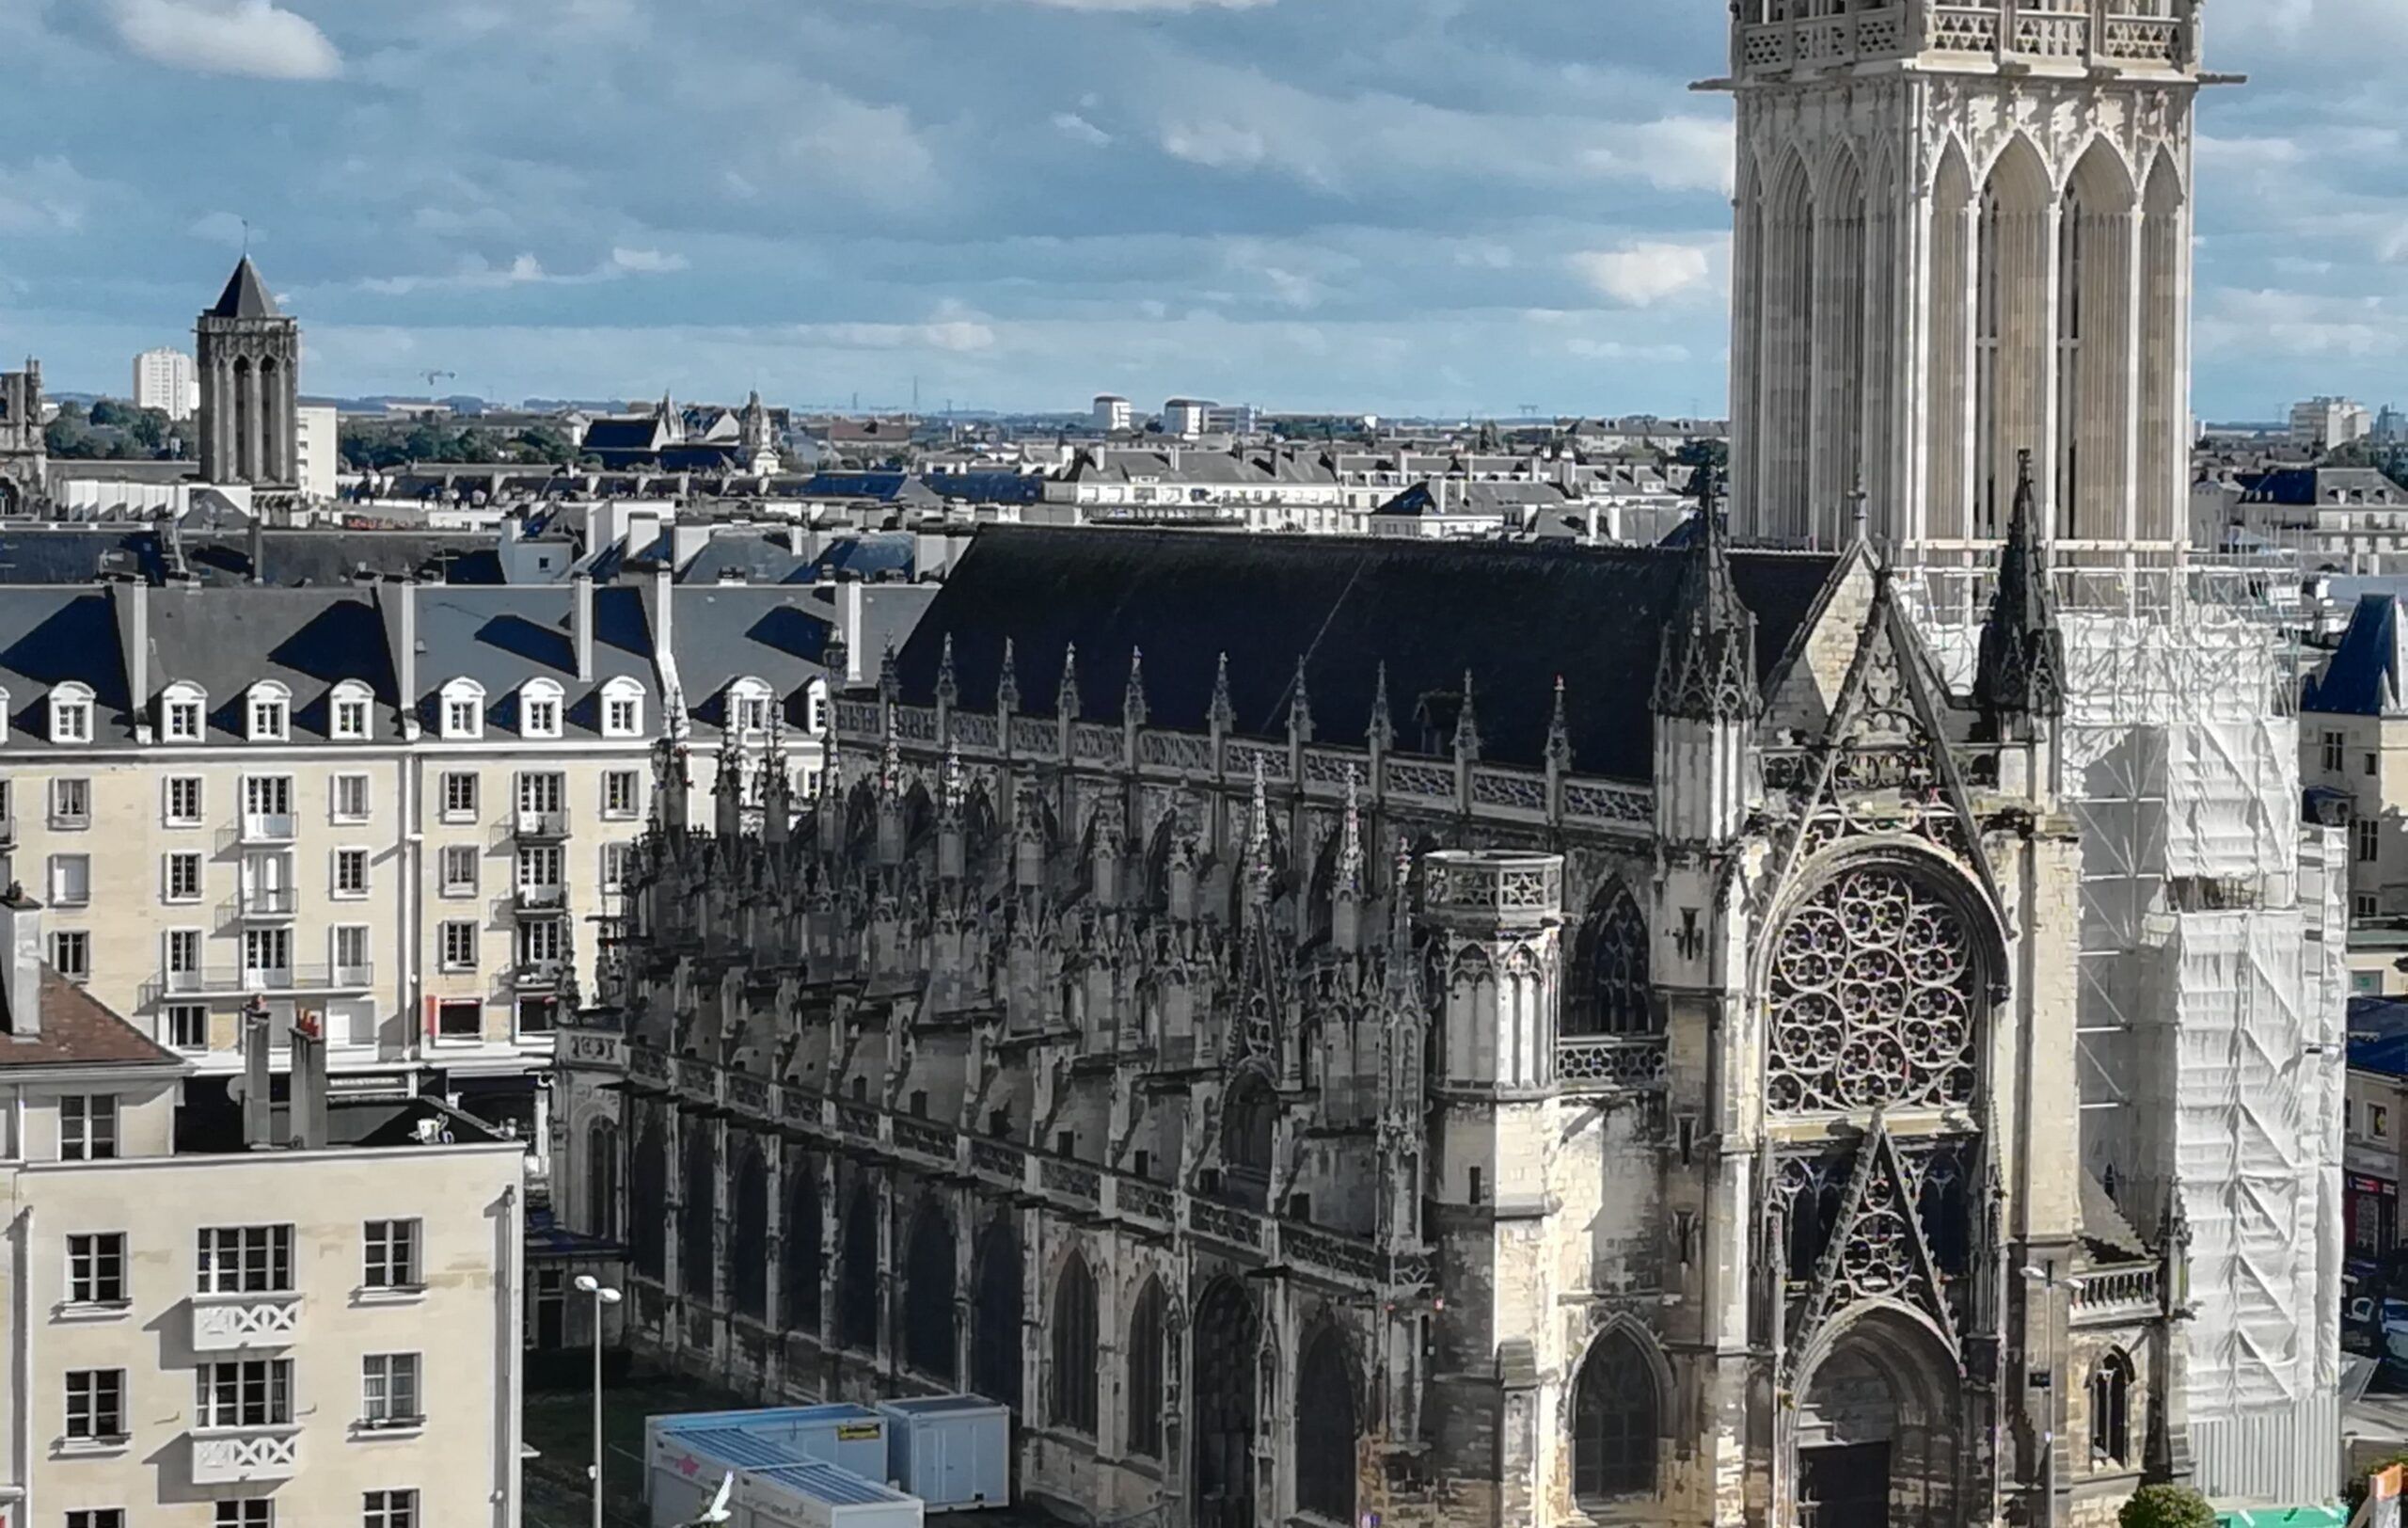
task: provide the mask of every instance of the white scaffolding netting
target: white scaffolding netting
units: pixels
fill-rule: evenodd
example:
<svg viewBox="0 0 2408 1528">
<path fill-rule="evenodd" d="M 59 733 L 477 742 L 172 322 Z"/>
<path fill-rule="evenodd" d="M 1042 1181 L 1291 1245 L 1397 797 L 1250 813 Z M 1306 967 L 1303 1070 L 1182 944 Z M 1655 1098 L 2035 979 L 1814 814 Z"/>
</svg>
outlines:
<svg viewBox="0 0 2408 1528">
<path fill-rule="evenodd" d="M 2083 870 L 2078 1029 L 2083 1159 L 2135 1224 L 2157 1235 L 2175 1194 L 2189 1232 L 2188 1399 L 2200 1485 L 2221 1500 L 2319 1501 L 2333 1490 L 2337 1431 L 2340 1079 L 2343 997 L 2337 888 L 2323 875 L 2323 837 L 2301 833 L 2296 721 L 2287 714 L 2291 664 L 2279 566 L 2218 565 L 2056 572 L 2067 660 L 2067 712 L 2060 735 L 2065 806 L 2081 829 Z M 1975 568 L 1925 568 L 1900 573 L 1927 640 L 1954 685 L 1968 687 L 1990 575 Z"/>
</svg>

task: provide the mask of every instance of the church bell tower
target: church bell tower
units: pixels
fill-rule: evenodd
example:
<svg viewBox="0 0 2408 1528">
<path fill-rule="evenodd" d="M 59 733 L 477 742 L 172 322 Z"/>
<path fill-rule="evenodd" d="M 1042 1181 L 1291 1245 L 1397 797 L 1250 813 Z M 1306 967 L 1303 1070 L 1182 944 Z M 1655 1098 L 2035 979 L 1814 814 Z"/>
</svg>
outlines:
<svg viewBox="0 0 2408 1528">
<path fill-rule="evenodd" d="M 297 376 L 301 344 L 297 322 L 280 311 L 246 254 L 234 270 L 217 302 L 198 317 L 196 327 L 200 399 L 198 427 L 202 476 L 206 482 L 290 487 L 297 484 Z"/>
<path fill-rule="evenodd" d="M 2185 536 L 2194 102 L 2200 85 L 2199 0 L 1736 0 L 1730 85 L 1738 100 L 1732 396 L 1734 533 L 1744 538 L 1845 545 L 1853 493 L 1864 490 L 1875 533 L 1926 554 L 1970 553 L 2004 537 L 2017 486 L 2019 452 L 2035 454 L 2037 529 L 2065 550 L 2168 551 Z"/>
</svg>

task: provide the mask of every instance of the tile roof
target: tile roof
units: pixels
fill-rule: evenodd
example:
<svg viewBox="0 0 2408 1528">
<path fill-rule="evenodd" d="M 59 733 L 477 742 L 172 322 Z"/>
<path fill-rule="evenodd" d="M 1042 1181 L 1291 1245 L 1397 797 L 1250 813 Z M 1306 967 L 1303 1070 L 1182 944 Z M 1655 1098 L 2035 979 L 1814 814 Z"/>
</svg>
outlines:
<svg viewBox="0 0 2408 1528">
<path fill-rule="evenodd" d="M 37 1036 L 0 1035 L 0 1069 L 44 1066 L 142 1065 L 182 1066 L 181 1058 L 161 1047 L 86 991 L 45 964 L 40 979 L 41 1032 Z"/>
</svg>

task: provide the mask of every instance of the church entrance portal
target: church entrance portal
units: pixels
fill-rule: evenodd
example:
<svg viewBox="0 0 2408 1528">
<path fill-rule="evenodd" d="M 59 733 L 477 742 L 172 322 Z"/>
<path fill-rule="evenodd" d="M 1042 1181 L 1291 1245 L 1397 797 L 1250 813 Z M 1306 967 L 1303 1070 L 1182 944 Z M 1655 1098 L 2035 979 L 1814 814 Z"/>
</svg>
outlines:
<svg viewBox="0 0 2408 1528">
<path fill-rule="evenodd" d="M 1804 1375 L 1793 1438 L 1793 1528 L 1957 1528 L 1961 1390 L 1955 1362 L 1936 1335 L 1913 1317 L 1893 1309 L 1873 1309 L 1850 1318 Z"/>
<path fill-rule="evenodd" d="M 1882 1441 L 1828 1446 L 1801 1451 L 1799 1465 L 1799 1528 L 1882 1528 L 1888 1521 L 1891 1445 Z"/>
<path fill-rule="evenodd" d="M 1258 1365 L 1260 1336 L 1251 1295 L 1235 1279 L 1222 1279 L 1209 1289 L 1198 1306 L 1190 1332 L 1195 1377 L 1194 1521 L 1197 1528 L 1253 1528 L 1255 1518 L 1253 1454 L 1258 1410 Z"/>
</svg>

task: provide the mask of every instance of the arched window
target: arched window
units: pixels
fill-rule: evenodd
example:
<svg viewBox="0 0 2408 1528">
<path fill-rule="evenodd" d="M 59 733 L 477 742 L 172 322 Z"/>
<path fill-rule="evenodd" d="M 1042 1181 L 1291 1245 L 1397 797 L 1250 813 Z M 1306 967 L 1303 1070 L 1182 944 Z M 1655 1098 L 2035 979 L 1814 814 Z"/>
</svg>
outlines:
<svg viewBox="0 0 2408 1528">
<path fill-rule="evenodd" d="M 1334 1329 L 1324 1328 L 1310 1340 L 1298 1371 L 1296 1401 L 1297 1504 L 1303 1511 L 1342 1525 L 1355 1522 L 1358 1428 L 1352 1374 L 1345 1358 L 1343 1340 Z"/>
<path fill-rule="evenodd" d="M 1577 938 L 1560 1029 L 1566 1036 L 1624 1035 L 1654 1032 L 1657 1027 L 1651 997 L 1648 932 L 1639 903 L 1626 888 L 1617 882 L 1607 887 L 1583 923 Z"/>
<path fill-rule="evenodd" d="M 479 740 L 483 734 L 485 692 L 482 685 L 471 679 L 457 677 L 444 683 L 440 692 L 437 721 L 439 737 L 447 740 Z"/>
<path fill-rule="evenodd" d="M 805 708 L 805 728 L 812 737 L 824 737 L 828 731 L 829 687 L 825 679 L 813 679 L 806 690 Z"/>
<path fill-rule="evenodd" d="M 1240 1187 L 1250 1188 L 1258 1199 L 1267 1191 L 1267 1182 L 1272 1170 L 1277 1101 L 1270 1087 L 1258 1074 L 1246 1073 L 1231 1086 L 1224 1106 L 1223 1154 L 1226 1167 Z"/>
<path fill-rule="evenodd" d="M 680 1286 L 685 1297 L 707 1305 L 717 1297 L 715 1233 L 717 1168 L 708 1129 L 690 1120 L 684 1133 L 680 1249 Z"/>
<path fill-rule="evenodd" d="M 614 1122 L 600 1120 L 590 1126 L 587 1152 L 587 1210 L 585 1229 L 589 1234 L 606 1240 L 615 1240 L 618 1234 L 619 1133 Z"/>
<path fill-rule="evenodd" d="M 657 1281 L 665 1278 L 666 1223 L 665 1187 L 667 1179 L 665 1138 L 657 1117 L 647 1121 L 639 1136 L 631 1162 L 627 1210 L 631 1261 L 637 1272 Z"/>
<path fill-rule="evenodd" d="M 1595 1342 L 1578 1374 L 1574 1403 L 1575 1496 L 1586 1500 L 1651 1494 L 1656 1489 L 1658 1403 L 1655 1373 L 1636 1342 L 1627 1332 L 1614 1331 Z"/>
<path fill-rule="evenodd" d="M 957 1377 L 955 1304 L 955 1238 L 949 1218 L 942 1207 L 932 1202 L 922 1208 L 913 1226 L 906 1260 L 904 1300 L 904 1356 L 907 1366 L 950 1386 Z"/>
<path fill-rule="evenodd" d="M 979 1236 L 974 1272 L 976 1291 L 973 1313 L 971 1387 L 978 1393 L 1001 1401 L 1018 1411 L 1022 1399 L 1022 1372 L 1023 1278 L 1020 1239 L 1008 1219 L 997 1219 Z"/>
<path fill-rule="evenodd" d="M 190 681 L 180 680 L 166 686 L 160 698 L 159 733 L 162 741 L 177 743 L 196 743 L 203 741 L 207 703 L 205 690 Z"/>
<path fill-rule="evenodd" d="M 734 1312 L 758 1320 L 766 1318 L 768 1285 L 768 1179 L 766 1159 L 757 1144 L 748 1144 L 741 1157 L 734 1186 L 728 1255 L 729 1305 Z"/>
<path fill-rule="evenodd" d="M 622 739 L 641 737 L 643 727 L 643 690 L 640 682 L 625 675 L 610 679 L 602 687 L 600 715 L 601 730 L 604 737 Z"/>
<path fill-rule="evenodd" d="M 88 743 L 93 740 L 94 719 L 94 691 L 79 681 L 69 681 L 54 687 L 49 695 L 49 740 L 55 743 Z"/>
<path fill-rule="evenodd" d="M 1091 1437 L 1097 1430 L 1098 1398 L 1097 1348 L 1097 1287 L 1083 1259 L 1073 1251 L 1061 1271 L 1054 1301 L 1051 1339 L 1052 1362 L 1048 1414 L 1050 1423 Z"/>
<path fill-rule="evenodd" d="M 290 738 L 291 695 L 286 686 L 275 680 L 261 680 L 251 687 L 246 697 L 246 736 L 250 741 L 285 741 Z"/>
<path fill-rule="evenodd" d="M 790 1165 L 785 1216 L 783 1228 L 782 1293 L 782 1323 L 787 1329 L 817 1334 L 821 1316 L 821 1283 L 825 1259 L 819 1159 L 804 1153 Z"/>
<path fill-rule="evenodd" d="M 2133 1377 L 2131 1362 L 2122 1350 L 2111 1349 L 2099 1361 L 2090 1377 L 2088 1391 L 2092 1462 L 2096 1464 L 2125 1465 L 2131 1463 L 2131 1393 Z"/>
<path fill-rule="evenodd" d="M 772 691 L 765 681 L 752 676 L 738 677 L 729 685 L 726 696 L 725 732 L 750 738 L 766 734 L 769 727 L 772 708 Z"/>
<path fill-rule="evenodd" d="M 369 686 L 356 679 L 346 679 L 334 686 L 329 695 L 327 724 L 329 737 L 337 740 L 367 740 L 371 735 L 373 695 Z"/>
<path fill-rule="evenodd" d="M 839 1345 L 862 1351 L 874 1351 L 877 1347 L 880 1292 L 878 1249 L 878 1211 L 875 1195 L 866 1181 L 857 1184 L 842 1224 L 839 1241 L 840 1269 L 836 1335 Z"/>
<path fill-rule="evenodd" d="M 562 737 L 563 711 L 563 690 L 558 682 L 545 677 L 536 677 L 524 684 L 518 692 L 519 732 L 523 738 L 550 740 Z"/>
<path fill-rule="evenodd" d="M 1128 1394 L 1127 1444 L 1130 1453 L 1159 1460 L 1164 1455 L 1164 1375 L 1166 1367 L 1165 1297 L 1159 1281 L 1149 1279 L 1136 1300 L 1131 1319 L 1126 1358 L 1129 1375 Z"/>
</svg>

